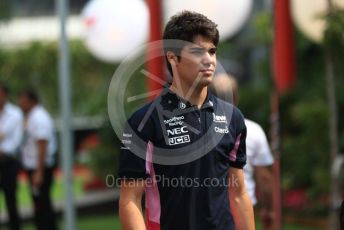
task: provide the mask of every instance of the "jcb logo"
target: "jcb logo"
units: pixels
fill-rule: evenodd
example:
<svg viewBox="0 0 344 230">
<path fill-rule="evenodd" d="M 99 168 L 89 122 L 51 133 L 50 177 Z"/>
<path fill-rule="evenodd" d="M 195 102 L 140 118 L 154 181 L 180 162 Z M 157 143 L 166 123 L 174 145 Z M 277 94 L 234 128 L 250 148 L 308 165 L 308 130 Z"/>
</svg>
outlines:
<svg viewBox="0 0 344 230">
<path fill-rule="evenodd" d="M 184 136 L 172 137 L 174 138 L 169 138 L 169 145 L 176 145 L 190 142 L 190 136 L 188 135 L 182 135 Z"/>
<path fill-rule="evenodd" d="M 184 133 L 187 133 L 188 131 L 186 126 L 182 126 L 184 127 L 175 128 L 170 130 L 167 130 L 168 136 L 173 135 L 171 136 L 180 134 Z"/>
</svg>

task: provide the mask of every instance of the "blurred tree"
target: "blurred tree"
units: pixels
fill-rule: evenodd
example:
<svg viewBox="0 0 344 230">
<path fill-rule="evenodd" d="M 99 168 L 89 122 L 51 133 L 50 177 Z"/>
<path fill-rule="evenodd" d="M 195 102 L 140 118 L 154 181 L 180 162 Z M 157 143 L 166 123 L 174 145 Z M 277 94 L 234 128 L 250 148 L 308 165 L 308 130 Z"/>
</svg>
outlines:
<svg viewBox="0 0 344 230">
<path fill-rule="evenodd" d="M 0 22 L 4 20 L 8 20 L 10 18 L 11 14 L 11 9 L 10 0 L 1 0 L 0 3 Z"/>
<path fill-rule="evenodd" d="M 48 44 L 34 43 L 26 47 L 14 50 L 10 49 L 0 49 L 0 74 L 1 78 L 6 80 L 15 93 L 26 87 L 34 87 L 39 93 L 43 102 L 53 114 L 57 115 L 59 111 L 57 65 L 58 50 L 57 44 L 53 43 Z M 113 74 L 116 68 L 116 65 L 105 64 L 97 60 L 90 55 L 81 42 L 71 42 L 70 47 L 71 57 L 72 63 L 71 78 L 73 114 L 76 116 L 84 116 L 91 115 L 106 114 L 107 110 L 107 89 Z M 15 94 L 13 98 L 15 102 Z"/>
<path fill-rule="evenodd" d="M 330 172 L 329 167 L 329 143 L 327 134 L 328 126 L 328 118 L 329 114 L 327 106 L 325 83 L 325 77 L 324 54 L 322 47 L 308 40 L 297 30 L 295 33 L 296 42 L 297 78 L 297 83 L 294 89 L 290 92 L 282 96 L 280 102 L 280 117 L 282 181 L 283 190 L 287 190 L 299 188 L 305 188 L 309 196 L 313 197 L 317 197 L 322 194 L 329 192 Z M 241 87 L 240 94 L 241 99 L 240 107 L 246 116 L 261 123 L 267 132 L 269 129 L 269 120 L 270 108 L 269 103 L 270 93 L 272 89 L 272 82 L 271 77 L 267 78 L 260 78 L 261 83 L 259 88 L 250 83 Z M 252 22 L 254 28 L 256 32 L 251 39 L 255 46 L 264 45 L 268 51 L 272 42 L 272 31 L 271 14 L 267 12 L 261 12 L 255 16 Z M 262 76 L 271 76 L 270 53 L 267 53 L 266 57 L 258 60 L 255 71 L 260 71 Z M 341 127 L 342 132 L 344 127 Z"/>
<path fill-rule="evenodd" d="M 96 148 L 90 152 L 90 155 L 88 160 L 86 163 L 98 177 L 105 181 L 107 176 L 110 175 L 116 178 L 118 171 L 119 147 L 119 141 L 116 135 L 111 126 L 110 122 L 107 122 L 99 131 L 100 138 L 102 141 L 101 145 Z"/>
<path fill-rule="evenodd" d="M 344 10 L 337 9 L 331 0 L 328 0 L 329 10 L 325 18 L 326 19 L 327 27 L 325 31 L 324 42 L 326 69 L 326 84 L 328 101 L 330 114 L 329 119 L 330 154 L 331 164 L 332 167 L 338 159 L 339 154 L 338 125 L 338 118 L 337 91 L 335 84 L 339 73 L 343 68 L 338 66 L 338 62 L 337 58 L 342 58 L 344 53 L 343 49 L 344 47 L 344 15 L 343 17 Z M 342 191 L 339 186 L 340 184 L 340 176 L 333 173 L 331 175 L 331 197 L 330 226 L 331 229 L 338 229 L 338 224 L 337 217 L 339 213 L 337 211 L 339 208 L 342 198 Z"/>
<path fill-rule="evenodd" d="M 327 51 L 331 58 L 333 66 L 333 71 L 335 83 L 335 94 L 338 104 L 341 105 L 344 103 L 344 91 L 341 89 L 344 84 L 344 67 L 343 63 L 344 51 L 344 10 L 340 9 L 334 8 L 326 17 L 328 27 L 325 33 L 324 40 L 324 47 Z M 343 118 L 338 120 L 339 128 L 339 151 L 344 152 L 344 122 Z M 344 116 L 344 110 L 343 106 L 337 106 L 338 110 L 338 117 L 340 118 Z"/>
<path fill-rule="evenodd" d="M 44 43 L 34 43 L 28 46 L 16 49 L 0 49 L 0 73 L 1 81 L 5 81 L 9 85 L 13 92 L 11 96 L 12 101 L 16 102 L 16 93 L 26 87 L 33 87 L 38 90 L 44 105 L 57 117 L 59 113 L 58 84 L 57 66 L 58 48 L 56 43 L 42 44 Z M 70 43 L 71 62 L 72 66 L 71 75 L 71 87 L 73 111 L 73 116 L 89 116 L 96 115 L 107 116 L 107 103 L 108 89 L 109 85 L 117 66 L 103 63 L 91 56 L 80 41 L 74 41 Z M 91 150 L 89 164 L 96 174 L 102 178 L 109 174 L 117 176 L 117 163 L 119 148 L 119 142 L 109 121 L 99 131 L 101 140 L 101 144 L 98 148 Z M 141 74 L 139 69 L 130 80 L 126 88 L 125 96 L 128 97 L 144 93 L 145 89 L 145 77 Z M 125 111 L 128 116 L 138 107 L 144 103 L 146 99 L 142 99 L 126 104 Z"/>
</svg>

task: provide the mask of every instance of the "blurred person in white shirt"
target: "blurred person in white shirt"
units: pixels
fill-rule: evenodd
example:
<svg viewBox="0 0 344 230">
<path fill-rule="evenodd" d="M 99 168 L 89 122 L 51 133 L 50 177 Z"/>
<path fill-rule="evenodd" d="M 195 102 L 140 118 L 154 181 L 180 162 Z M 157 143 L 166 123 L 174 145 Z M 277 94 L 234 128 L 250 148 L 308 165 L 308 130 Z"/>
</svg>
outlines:
<svg viewBox="0 0 344 230">
<path fill-rule="evenodd" d="M 51 186 L 53 182 L 53 174 L 55 163 L 55 156 L 57 149 L 53 120 L 47 111 L 39 102 L 39 98 L 35 91 L 31 89 L 27 89 L 22 91 L 19 96 L 19 104 L 25 114 L 24 131 L 24 139 L 21 146 L 22 164 L 29 177 L 32 198 L 34 203 L 35 219 L 35 223 L 38 230 L 53 230 L 57 229 L 55 214 L 54 213 L 50 193 Z"/>
<path fill-rule="evenodd" d="M 255 206 L 259 205 L 259 211 L 263 226 L 264 229 L 274 229 L 274 220 L 272 188 L 273 179 L 271 169 L 274 160 L 273 159 L 267 139 L 263 129 L 259 124 L 251 120 L 245 118 L 245 124 L 247 128 L 246 146 L 247 162 L 244 169 L 245 184 L 252 203 Z M 238 85 L 236 80 L 233 76 L 223 73 L 219 73 L 214 78 L 211 87 L 212 92 L 218 97 L 237 106 L 239 101 L 238 94 Z M 256 195 L 256 188 L 259 195 L 258 201 Z"/>
<path fill-rule="evenodd" d="M 17 151 L 21 141 L 23 129 L 23 118 L 21 110 L 16 106 L 12 104 L 8 101 L 9 89 L 5 84 L 0 83 L 0 189 L 4 192 L 6 204 L 9 216 L 9 225 L 11 230 L 16 230 L 20 229 L 20 220 L 17 207 L 16 189 L 17 187 L 17 177 L 19 166 L 17 159 Z"/>
</svg>

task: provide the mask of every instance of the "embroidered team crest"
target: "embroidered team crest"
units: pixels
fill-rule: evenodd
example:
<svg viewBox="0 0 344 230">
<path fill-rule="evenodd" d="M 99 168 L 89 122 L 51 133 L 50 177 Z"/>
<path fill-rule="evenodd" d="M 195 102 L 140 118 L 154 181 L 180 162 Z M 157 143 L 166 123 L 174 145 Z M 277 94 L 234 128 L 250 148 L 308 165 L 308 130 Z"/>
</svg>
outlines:
<svg viewBox="0 0 344 230">
<path fill-rule="evenodd" d="M 186 104 L 184 102 L 180 102 L 179 105 L 180 110 L 181 109 L 185 109 L 186 108 Z"/>
</svg>

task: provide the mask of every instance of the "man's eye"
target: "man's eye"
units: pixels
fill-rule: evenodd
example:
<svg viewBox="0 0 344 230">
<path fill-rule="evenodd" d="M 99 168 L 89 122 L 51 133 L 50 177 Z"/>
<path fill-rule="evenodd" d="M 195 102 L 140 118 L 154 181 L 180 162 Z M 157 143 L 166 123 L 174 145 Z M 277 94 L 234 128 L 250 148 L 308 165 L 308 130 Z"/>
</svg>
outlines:
<svg viewBox="0 0 344 230">
<path fill-rule="evenodd" d="M 216 53 L 216 49 L 210 49 L 209 52 L 210 55 L 215 55 Z"/>
</svg>

